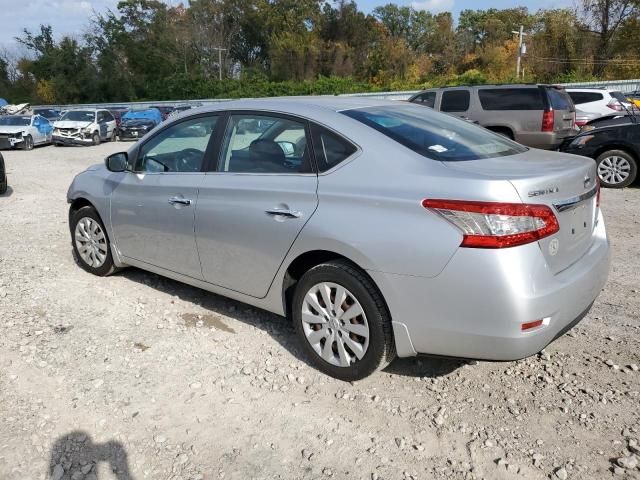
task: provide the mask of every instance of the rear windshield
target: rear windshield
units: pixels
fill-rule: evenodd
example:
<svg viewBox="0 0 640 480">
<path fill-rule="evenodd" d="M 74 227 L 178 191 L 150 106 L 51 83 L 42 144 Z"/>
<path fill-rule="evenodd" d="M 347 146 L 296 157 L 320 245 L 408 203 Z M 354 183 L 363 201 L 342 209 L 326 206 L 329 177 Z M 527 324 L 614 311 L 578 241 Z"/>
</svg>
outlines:
<svg viewBox="0 0 640 480">
<path fill-rule="evenodd" d="M 484 110 L 495 111 L 520 110 L 545 110 L 545 103 L 540 88 L 535 87 L 533 88 L 484 88 L 477 90 L 481 105 Z"/>
<path fill-rule="evenodd" d="M 611 93 L 610 91 L 611 98 L 612 97 L 622 103 L 628 103 L 628 99 L 626 98 L 624 94 L 618 91 L 612 91 Z"/>
<path fill-rule="evenodd" d="M 416 105 L 400 105 L 370 107 L 359 109 L 342 111 L 341 113 L 359 121 L 425 157 L 441 161 L 450 161 L 473 160 L 512 155 L 524 152 L 527 148 L 489 131 L 454 117 L 417 106 Z"/>
<path fill-rule="evenodd" d="M 555 110 L 565 110 L 574 111 L 575 107 L 572 100 L 566 92 L 566 91 L 554 88 L 549 88 L 547 89 L 549 100 L 551 107 Z"/>
</svg>

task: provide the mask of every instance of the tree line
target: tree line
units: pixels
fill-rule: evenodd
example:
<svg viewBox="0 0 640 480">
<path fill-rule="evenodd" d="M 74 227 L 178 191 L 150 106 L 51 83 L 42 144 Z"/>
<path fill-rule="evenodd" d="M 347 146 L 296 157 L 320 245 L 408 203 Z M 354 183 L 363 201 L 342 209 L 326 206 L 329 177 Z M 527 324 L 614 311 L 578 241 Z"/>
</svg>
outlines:
<svg viewBox="0 0 640 480">
<path fill-rule="evenodd" d="M 84 34 L 57 38 L 49 25 L 41 25 L 38 32 L 25 29 L 17 41 L 28 54 L 14 58 L 0 51 L 0 97 L 35 103 L 68 103 L 236 97 L 311 94 L 329 94 L 362 91 L 410 89 L 437 85 L 515 81 L 515 60 L 518 50 L 518 38 L 515 34 L 523 24 L 527 49 L 523 62 L 523 77 L 517 80 L 544 82 L 633 78 L 640 77 L 640 0 L 582 0 L 579 6 L 569 9 L 544 9 L 531 13 L 526 7 L 462 11 L 456 22 L 450 12 L 434 13 L 389 3 L 364 14 L 353 0 L 190 0 L 188 5 L 171 6 L 156 0 L 121 0 L 116 10 L 92 15 Z"/>
</svg>

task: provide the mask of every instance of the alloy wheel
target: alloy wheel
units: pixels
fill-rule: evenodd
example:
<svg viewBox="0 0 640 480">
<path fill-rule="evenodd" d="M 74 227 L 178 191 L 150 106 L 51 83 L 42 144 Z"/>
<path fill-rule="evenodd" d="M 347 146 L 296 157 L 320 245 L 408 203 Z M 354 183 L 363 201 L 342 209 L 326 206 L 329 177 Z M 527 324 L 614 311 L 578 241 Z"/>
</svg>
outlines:
<svg viewBox="0 0 640 480">
<path fill-rule="evenodd" d="M 328 363 L 340 367 L 349 367 L 363 358 L 369 345 L 370 330 L 363 307 L 357 299 L 350 291 L 338 284 L 329 282 L 323 282 L 315 285 L 307 292 L 302 303 L 302 327 L 307 340 L 315 352 Z"/>
<path fill-rule="evenodd" d="M 75 229 L 74 236 L 78 253 L 84 262 L 92 268 L 99 268 L 104 264 L 107 257 L 108 246 L 106 237 L 99 223 L 90 217 L 83 217 L 77 223 Z"/>
<path fill-rule="evenodd" d="M 601 160 L 598 166 L 597 171 L 599 178 L 604 182 L 611 185 L 614 185 L 622 183 L 628 178 L 631 172 L 631 166 L 628 160 L 620 156 L 612 155 Z"/>
</svg>

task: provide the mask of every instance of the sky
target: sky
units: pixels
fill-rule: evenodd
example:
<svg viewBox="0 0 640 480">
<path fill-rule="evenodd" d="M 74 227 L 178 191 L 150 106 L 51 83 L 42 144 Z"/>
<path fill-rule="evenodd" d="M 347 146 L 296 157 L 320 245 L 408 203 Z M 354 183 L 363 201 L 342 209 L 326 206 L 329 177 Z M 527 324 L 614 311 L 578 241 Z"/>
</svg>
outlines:
<svg viewBox="0 0 640 480">
<path fill-rule="evenodd" d="M 16 49 L 15 37 L 20 35 L 25 27 L 33 32 L 37 31 L 40 24 L 51 24 L 56 37 L 64 35 L 83 35 L 93 11 L 102 12 L 109 8 L 114 10 L 119 0 L 0 0 L 0 9 L 2 20 L 2 26 L 0 30 L 0 47 Z M 453 11 L 456 16 L 461 10 L 471 9 L 505 8 L 517 5 L 527 6 L 530 10 L 535 11 L 541 8 L 556 8 L 560 6 L 571 6 L 571 0 L 521 0 L 516 3 L 511 0 L 395 0 L 394 3 L 434 12 L 445 11 Z M 369 12 L 377 6 L 389 3 L 394 0 L 356 0 L 360 9 Z M 180 0 L 165 0 L 169 3 L 178 4 Z"/>
</svg>

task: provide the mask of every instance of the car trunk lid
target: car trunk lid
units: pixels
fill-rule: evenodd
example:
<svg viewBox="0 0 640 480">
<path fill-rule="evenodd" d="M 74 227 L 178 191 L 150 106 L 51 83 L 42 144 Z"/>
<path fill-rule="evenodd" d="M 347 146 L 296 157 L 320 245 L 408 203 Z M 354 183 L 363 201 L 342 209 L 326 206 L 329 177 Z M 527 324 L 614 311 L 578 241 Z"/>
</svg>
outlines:
<svg viewBox="0 0 640 480">
<path fill-rule="evenodd" d="M 503 179 L 509 181 L 514 187 L 523 203 L 548 205 L 552 209 L 557 218 L 560 228 L 559 232 L 537 241 L 547 262 L 554 274 L 566 269 L 582 257 L 591 247 L 597 214 L 596 199 L 597 189 L 595 163 L 591 160 L 572 155 L 560 154 L 553 152 L 531 151 L 513 156 L 479 160 L 454 162 L 446 162 L 447 167 L 473 174 L 486 176 L 495 179 Z"/>
</svg>

